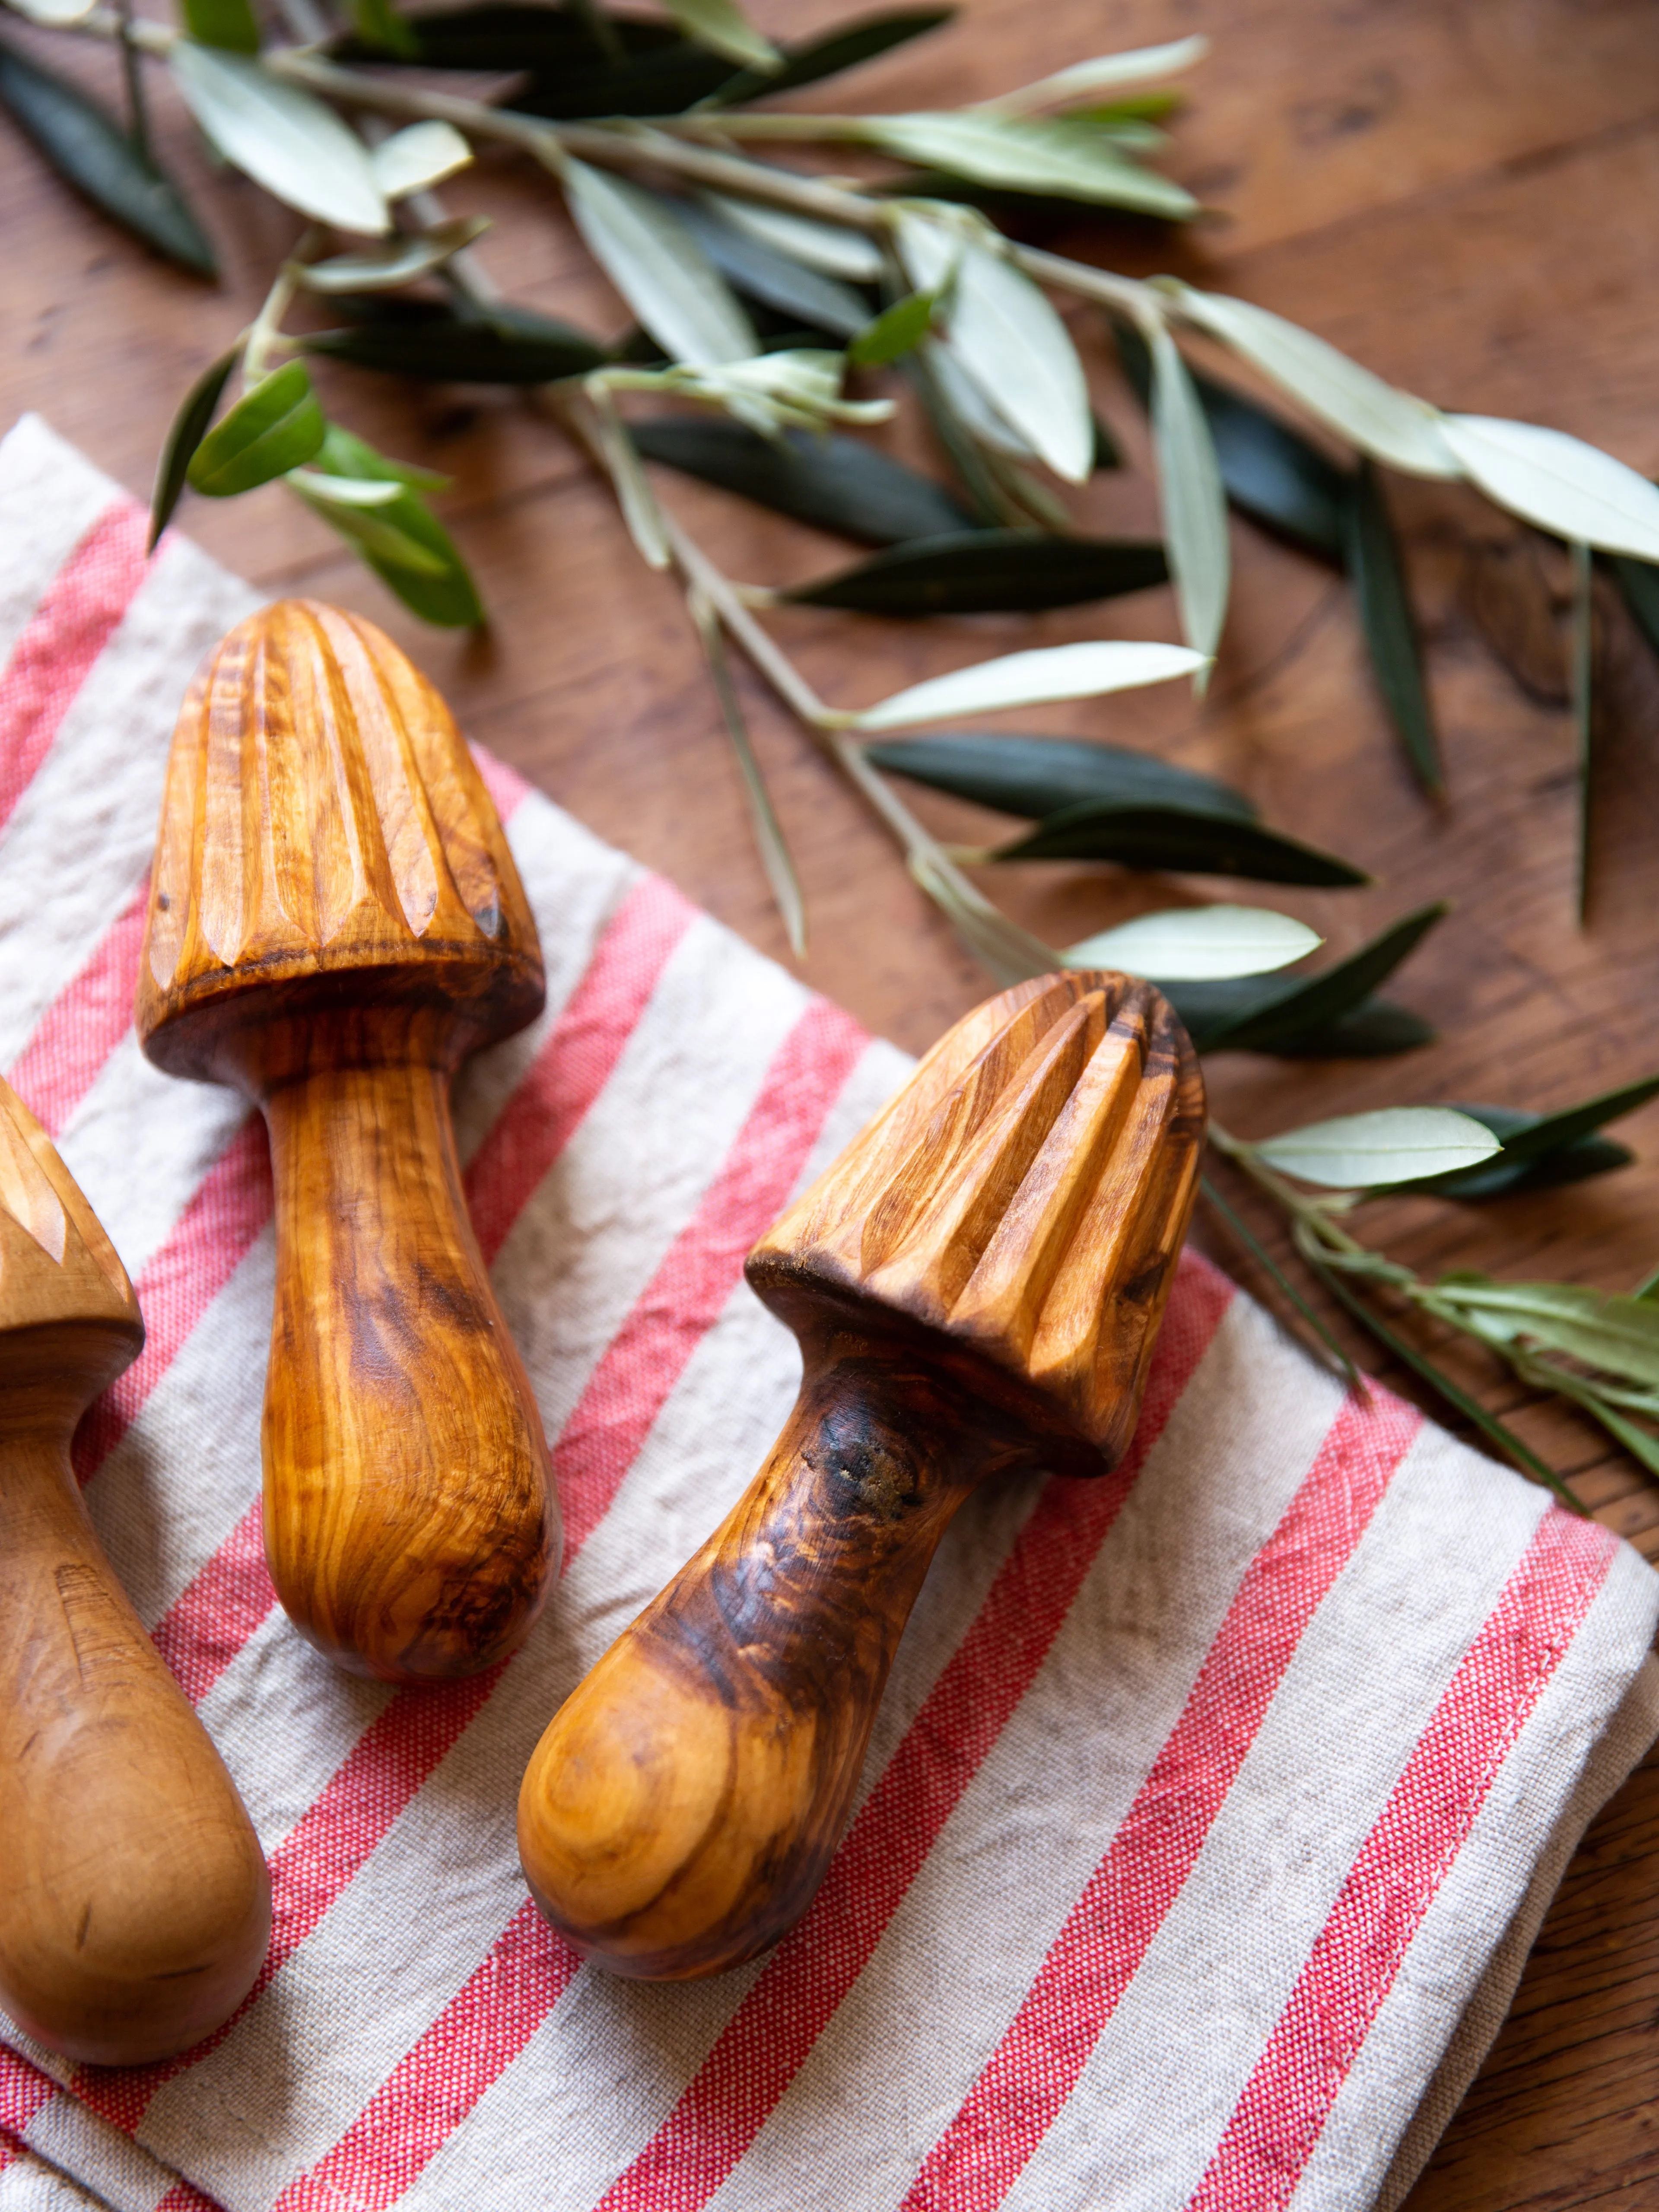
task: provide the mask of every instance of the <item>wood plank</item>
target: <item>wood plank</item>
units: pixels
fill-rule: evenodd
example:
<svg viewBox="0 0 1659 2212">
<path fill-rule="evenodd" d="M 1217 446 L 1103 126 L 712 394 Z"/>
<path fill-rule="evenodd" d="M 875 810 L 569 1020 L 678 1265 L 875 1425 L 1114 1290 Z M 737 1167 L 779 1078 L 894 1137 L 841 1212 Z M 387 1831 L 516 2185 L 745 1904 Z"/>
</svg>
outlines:
<svg viewBox="0 0 1659 2212">
<path fill-rule="evenodd" d="M 964 22 L 803 102 L 896 106 L 982 97 L 1088 52 L 1207 28 L 1217 42 L 1176 131 L 1171 167 L 1228 212 L 1180 240 L 1091 217 L 1063 227 L 1054 244 L 1134 270 L 1164 266 L 1274 306 L 1443 404 L 1549 421 L 1659 470 L 1659 325 L 1647 215 L 1659 193 L 1659 16 L 1639 0 L 1513 0 L 1503 9 L 1449 9 L 1436 0 L 1243 0 L 1167 7 L 1146 0 L 975 0 Z M 1341 951 L 1423 900 L 1449 895 L 1457 909 L 1403 971 L 1396 993 L 1442 1025 L 1440 1043 L 1401 1061 L 1293 1064 L 1223 1054 L 1210 1065 L 1217 1112 L 1243 1133 L 1380 1103 L 1457 1097 L 1545 1108 L 1659 1066 L 1659 981 L 1648 917 L 1659 673 L 1616 607 L 1607 607 L 1598 684 L 1608 704 L 1590 927 L 1574 925 L 1572 741 L 1563 702 L 1562 574 L 1554 556 L 1466 492 L 1395 484 L 1452 781 L 1443 808 L 1419 797 L 1383 725 L 1345 587 L 1316 564 L 1237 524 L 1238 588 L 1221 677 L 1202 709 L 1178 692 L 1048 711 L 1030 726 L 1147 744 L 1244 784 L 1274 822 L 1362 861 L 1378 878 L 1366 891 L 1304 895 L 1240 885 L 1237 894 L 1304 914 Z M 330 405 L 377 445 L 455 475 L 444 505 L 495 617 L 485 639 L 436 637 L 403 618 L 315 521 L 276 489 L 222 507 L 193 501 L 185 526 L 267 589 L 316 591 L 380 619 L 447 690 L 469 727 L 604 835 L 628 846 L 769 952 L 787 957 L 749 839 L 737 781 L 675 589 L 641 570 L 599 487 L 550 424 L 512 395 L 398 386 L 330 367 L 319 377 Z M 1659 2005 L 1659 1765 L 1649 1764 L 1596 1822 L 1548 1919 L 1508 2025 L 1410 2205 L 1413 2212 L 1659 2202 L 1651 2021 Z M 163 268 L 73 201 L 0 126 L 5 301 L 15 342 L 0 360 L 0 421 L 32 404 L 140 493 L 179 394 L 248 316 L 295 224 L 246 185 L 210 177 L 174 104 L 161 99 L 165 151 L 210 212 L 228 275 L 216 293 Z M 927 1043 L 986 988 L 851 794 L 745 673 L 756 740 L 807 884 L 814 932 L 806 977 L 913 1048 Z M 1415 1265 L 1627 1285 L 1659 1257 L 1659 1161 L 1612 1179 L 1478 1209 L 1415 1200 L 1378 1209 L 1366 1230 Z M 854 703 L 979 653 L 1093 634 L 1173 635 L 1167 592 L 1073 614 L 908 626 L 795 610 L 775 626 L 826 696 Z M 547 185 L 492 155 L 446 191 L 454 209 L 495 214 L 486 259 L 511 295 L 605 331 L 625 319 L 557 216 Z M 1478 1356 L 1449 1355 L 1461 1376 L 1573 1477 L 1602 1517 L 1659 1558 L 1659 1494 L 1568 1411 L 1534 1404 Z M 775 581 L 827 570 L 847 550 L 665 477 L 675 507 L 736 574 Z M 1148 886 L 1111 870 L 1009 868 L 991 886 L 1018 917 L 1060 943 L 1151 902 Z M 1092 484 L 1079 513 L 1102 529 L 1145 530 L 1155 508 L 1140 465 Z M 1103 407 L 1139 464 L 1145 439 L 1091 314 L 1076 315 Z M 762 20 L 797 36 L 846 12 L 842 0 L 777 0 Z M 917 811 L 954 835 L 995 832 L 996 817 L 925 796 Z M 1659 1105 L 1621 1130 L 1644 1152 L 1659 1149 Z"/>
</svg>

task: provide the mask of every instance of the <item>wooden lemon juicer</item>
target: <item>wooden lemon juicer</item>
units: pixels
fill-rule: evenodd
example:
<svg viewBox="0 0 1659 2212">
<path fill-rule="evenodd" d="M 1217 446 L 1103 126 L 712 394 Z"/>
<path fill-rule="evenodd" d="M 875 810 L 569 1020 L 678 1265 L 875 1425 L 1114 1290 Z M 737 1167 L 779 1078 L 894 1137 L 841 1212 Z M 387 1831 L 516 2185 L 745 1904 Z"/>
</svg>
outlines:
<svg viewBox="0 0 1659 2212">
<path fill-rule="evenodd" d="M 92 1398 L 133 1360 L 144 1341 L 137 1302 L 114 1249 L 48 1139 L 9 1088 L 0 1081 L 0 2006 L 39 2040 L 81 2062 L 126 2064 L 153 2061 L 190 2046 L 228 2017 L 251 1987 L 266 1952 L 270 1916 L 269 1878 L 256 1837 L 228 1772 L 118 1585 L 87 1516 L 69 1456 L 71 1433 Z"/>
<path fill-rule="evenodd" d="M 1202 1079 L 1185 1031 L 1155 989 L 1115 974 L 1081 971 L 1024 982 L 975 1010 L 935 1046 L 899 1096 L 750 1254 L 748 1279 L 800 1340 L 805 1373 L 796 1407 L 757 1478 L 711 1539 L 606 1653 L 554 1717 L 526 1771 L 518 1808 L 520 1860 L 545 1917 L 580 1948 L 614 1971 L 654 1979 L 704 1975 L 741 1963 L 779 1940 L 811 1901 L 848 1814 L 895 1649 L 936 1545 L 959 1504 L 987 1477 L 1019 1467 L 1086 1476 L 1109 1469 L 1128 1443 L 1194 1193 L 1204 1121 Z"/>
<path fill-rule="evenodd" d="M 136 1012 L 145 1053 L 170 1073 L 234 1085 L 262 1107 L 272 1143 L 277 1283 L 263 1426 L 265 1550 L 280 1600 L 302 1633 L 342 1666 L 392 1681 L 471 1674 L 505 1656 L 526 1633 L 559 1563 L 558 1513 L 538 1409 L 489 1283 L 465 1206 L 450 1114 L 449 1085 L 464 1056 L 532 1020 L 545 996 L 538 935 L 493 805 L 443 701 L 392 643 L 370 623 L 314 602 L 270 605 L 228 634 L 190 690 L 172 744 Z"/>
</svg>

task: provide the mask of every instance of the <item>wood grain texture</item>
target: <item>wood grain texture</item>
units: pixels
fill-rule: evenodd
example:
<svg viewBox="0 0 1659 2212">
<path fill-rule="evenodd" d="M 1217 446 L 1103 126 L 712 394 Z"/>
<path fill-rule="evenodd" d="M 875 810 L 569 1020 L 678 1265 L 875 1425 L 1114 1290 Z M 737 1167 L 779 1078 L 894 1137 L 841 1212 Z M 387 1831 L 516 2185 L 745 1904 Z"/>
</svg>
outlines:
<svg viewBox="0 0 1659 2212">
<path fill-rule="evenodd" d="M 264 1956 L 270 1923 L 270 1880 L 251 1822 L 207 1733 L 143 1632 L 94 1535 L 70 1462 L 70 1437 L 86 1406 L 138 1352 L 144 1335 L 135 1298 L 115 1251 L 44 1133 L 7 1085 L 0 1082 L 0 1835 L 4 1835 L 5 1875 L 0 1884 L 0 2007 L 43 2043 L 80 2062 L 130 2064 L 157 2059 L 195 2044 L 228 2017 L 248 1991 Z"/>
<path fill-rule="evenodd" d="M 1507 0 L 1501 9 L 1405 0 L 968 0 L 957 24 L 800 101 L 897 111 L 991 96 L 1083 55 L 1203 30 L 1214 45 L 1175 125 L 1169 167 L 1223 215 L 1176 239 L 1087 216 L 1042 243 L 1142 273 L 1164 269 L 1261 301 L 1442 404 L 1559 425 L 1659 474 L 1659 311 L 1650 211 L 1659 204 L 1659 13 L 1644 0 Z M 1218 1054 L 1206 1072 L 1218 1117 L 1249 1136 L 1328 1114 L 1457 1097 L 1548 1109 L 1651 1071 L 1659 1024 L 1650 805 L 1659 676 L 1615 608 L 1603 628 L 1606 801 L 1596 815 L 1601 891 L 1585 932 L 1572 926 L 1572 738 L 1560 696 L 1562 597 L 1553 576 L 1494 642 L 1485 572 L 1527 561 L 1534 542 L 1469 495 L 1389 484 L 1423 625 L 1451 787 L 1440 809 L 1415 793 L 1370 685 L 1349 595 L 1320 565 L 1236 524 L 1236 595 L 1219 672 L 1202 714 L 1170 690 L 1021 718 L 1028 726 L 1146 745 L 1241 784 L 1273 822 L 1369 867 L 1376 888 L 1347 894 L 1273 893 L 1344 952 L 1413 905 L 1446 895 L 1455 909 L 1393 988 L 1442 1028 L 1441 1042 L 1404 1061 L 1296 1064 Z M 315 363 L 328 409 L 384 450 L 454 477 L 439 505 L 475 568 L 494 627 L 483 640 L 422 631 L 279 486 L 234 502 L 190 501 L 181 526 L 270 593 L 307 590 L 373 615 L 434 676 L 476 738 L 773 956 L 787 960 L 694 638 L 671 584 L 642 573 L 605 493 L 521 398 L 474 388 L 416 387 Z M 1649 1763 L 1592 1828 L 1526 1973 L 1510 2022 L 1412 2201 L 1409 2212 L 1553 2212 L 1658 2197 L 1659 1763 Z M 161 265 L 71 198 L 0 121 L 1 285 L 13 343 L 0 350 L 0 422 L 34 406 L 142 498 L 179 395 L 252 316 L 300 221 L 205 163 L 187 117 L 157 82 L 158 146 L 208 215 L 227 272 L 216 291 Z M 917 1052 L 984 994 L 984 978 L 911 883 L 883 832 L 742 671 L 744 709 L 807 890 L 811 935 L 805 980 Z M 1659 1102 L 1620 1127 L 1641 1164 L 1601 1182 L 1475 1207 L 1402 1200 L 1373 1224 L 1409 1264 L 1628 1286 L 1659 1257 Z M 1170 595 L 1157 591 L 1074 616 L 961 618 L 927 628 L 792 609 L 776 622 L 824 694 L 857 704 L 980 654 L 1091 634 L 1176 635 Z M 489 155 L 442 190 L 453 211 L 495 216 L 481 257 L 514 299 L 607 332 L 628 318 L 556 211 L 547 182 Z M 1521 1391 L 1496 1364 L 1464 1360 L 1459 1377 L 1571 1475 L 1599 1517 L 1659 1557 L 1659 1492 L 1576 1413 Z M 659 489 L 735 575 L 775 584 L 829 573 L 850 550 L 661 471 Z M 1063 944 L 1151 903 L 1147 888 L 1119 871 L 1063 865 L 1006 869 L 990 887 L 1025 923 Z M 1133 459 L 1076 502 L 1084 528 L 1139 535 L 1156 526 L 1141 428 L 1086 314 L 1073 316 L 1099 404 Z M 846 0 L 755 0 L 769 32 L 799 38 L 850 12 Z M 947 835 L 994 842 L 1011 825 L 922 793 L 917 806 Z M 1199 1212 L 1196 1231 L 1259 1296 L 1273 1293 Z M 85 52 L 76 64 L 114 100 L 113 58 Z M 1410 1396 L 1413 1382 L 1356 1343 L 1358 1355 Z M 1252 1226 L 1285 1256 L 1272 1215 L 1251 1210 Z M 11 27 L 62 67 L 65 46 Z"/>
<path fill-rule="evenodd" d="M 266 1553 L 279 1595 L 296 1626 L 338 1664 L 392 1680 L 448 1679 L 495 1664 L 526 1635 L 558 1565 L 558 1516 L 538 1408 L 489 1285 L 462 1197 L 448 1100 L 452 1077 L 465 1054 L 533 1018 L 544 996 L 536 930 L 490 799 L 441 699 L 374 626 L 313 603 L 286 602 L 240 624 L 212 656 L 184 703 L 169 765 L 138 988 L 137 1022 L 146 1053 L 171 1073 L 234 1083 L 262 1105 L 270 1128 L 276 1203 L 277 1285 L 263 1431 Z"/>
<path fill-rule="evenodd" d="M 760 1474 L 721 1526 L 568 1697 L 532 1755 L 519 1799 L 520 1860 L 540 1909 L 580 1949 L 612 1970 L 645 1979 L 690 1978 L 738 1965 L 779 1941 L 811 1902 L 846 1821 L 893 1656 L 935 1547 L 961 1502 L 985 1479 L 1021 1466 L 1087 1477 L 1109 1469 L 1129 1441 L 1194 1188 L 1204 1118 L 1202 1081 L 1186 1034 L 1158 994 L 1118 975 L 1086 970 L 1026 982 L 990 1000 L 950 1031 L 890 1106 L 754 1249 L 748 1279 L 800 1340 L 805 1374 L 797 1405 Z"/>
</svg>

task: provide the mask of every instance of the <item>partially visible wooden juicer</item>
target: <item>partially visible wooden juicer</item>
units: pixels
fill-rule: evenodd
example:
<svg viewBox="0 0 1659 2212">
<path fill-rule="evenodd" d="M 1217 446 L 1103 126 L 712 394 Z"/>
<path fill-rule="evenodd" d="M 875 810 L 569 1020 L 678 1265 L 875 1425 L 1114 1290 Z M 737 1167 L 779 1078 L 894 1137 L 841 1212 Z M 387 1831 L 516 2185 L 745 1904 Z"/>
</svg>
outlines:
<svg viewBox="0 0 1659 2212">
<path fill-rule="evenodd" d="M 170 758 L 137 996 L 137 1027 L 149 1057 L 173 1073 L 234 1085 L 261 1105 L 270 1131 L 276 1190 L 277 1285 L 263 1429 L 265 1550 L 281 1601 L 305 1636 L 346 1668 L 392 1680 L 447 1679 L 489 1667 L 523 1640 L 559 1565 L 558 1511 L 538 1408 L 489 1285 L 464 1203 L 450 1114 L 449 1085 L 463 1057 L 533 1020 L 545 995 L 538 933 L 490 798 L 441 697 L 391 641 L 370 623 L 315 602 L 270 605 L 226 636 L 185 700 Z"/>
<path fill-rule="evenodd" d="M 270 1881 L 257 1839 L 228 1772 L 120 1589 L 90 1524 L 70 1461 L 70 1436 L 87 1406 L 139 1352 L 144 1332 L 131 1286 L 112 1244 L 41 1128 L 0 1081 L 0 2007 L 33 2037 L 74 2059 L 107 2065 L 154 2061 L 193 2045 L 228 2018 L 250 1989 L 265 1955 L 270 1922 Z"/>
<path fill-rule="evenodd" d="M 1129 1443 L 1195 1185 L 1206 1109 L 1199 1066 L 1179 1020 L 1154 988 L 1109 972 L 1070 972 L 1019 985 L 969 1014 L 932 1051 L 894 1102 L 750 1253 L 748 1279 L 800 1340 L 805 1371 L 796 1407 L 761 1473 L 720 1528 L 598 1663 L 555 1716 L 527 1766 L 518 1808 L 520 1860 L 541 1910 L 579 1948 L 619 1973 L 655 1979 L 704 1975 L 741 1963 L 779 1940 L 810 1902 L 845 1822 L 896 1644 L 939 1536 L 978 1482 L 1020 1467 L 1087 1476 L 1109 1469 Z"/>
</svg>

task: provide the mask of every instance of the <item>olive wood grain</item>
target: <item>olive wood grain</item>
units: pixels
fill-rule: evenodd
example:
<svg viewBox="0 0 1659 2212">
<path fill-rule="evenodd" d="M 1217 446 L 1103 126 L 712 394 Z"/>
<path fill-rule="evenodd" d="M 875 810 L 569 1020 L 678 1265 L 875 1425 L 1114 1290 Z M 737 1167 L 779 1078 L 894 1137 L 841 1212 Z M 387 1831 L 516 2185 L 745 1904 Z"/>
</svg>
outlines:
<svg viewBox="0 0 1659 2212">
<path fill-rule="evenodd" d="M 810 1902 L 846 1820 L 896 1648 L 937 1544 L 961 1503 L 985 1479 L 1021 1466 L 1082 1476 L 1104 1473 L 1128 1443 L 1194 1188 L 1204 1118 L 1202 1082 L 1185 1033 L 1157 992 L 1115 975 L 1085 971 L 1024 983 L 971 1013 L 942 1041 L 888 1109 L 753 1250 L 748 1279 L 800 1340 L 805 1375 L 796 1407 L 759 1475 L 714 1534 L 598 1663 L 552 1719 L 526 1769 L 518 1810 L 520 1858 L 538 1905 L 578 1948 L 618 1972 L 647 1978 L 687 1978 L 736 1966 L 779 1941 Z"/>
<path fill-rule="evenodd" d="M 73 1429 L 92 1398 L 132 1361 L 144 1340 L 136 1299 L 112 1247 L 41 1129 L 0 1081 L 0 1827 L 6 1867 L 0 1886 L 0 2006 L 39 2040 L 80 2062 L 125 2064 L 152 2061 L 190 2046 L 228 2018 L 251 1987 L 264 1956 L 270 1923 L 270 1882 L 259 1845 L 228 1772 L 117 1583 L 87 1516 L 69 1456 Z"/>
<path fill-rule="evenodd" d="M 271 1140 L 278 1273 L 263 1430 L 266 1554 L 281 1601 L 301 1632 L 340 1665 L 392 1680 L 448 1679 L 494 1664 L 527 1633 L 558 1565 L 558 1516 L 539 1413 L 494 1297 L 465 1210 L 450 1115 L 450 1081 L 465 1054 L 533 1019 L 544 998 L 538 935 L 491 801 L 443 703 L 398 650 L 369 623 L 309 602 L 266 608 L 225 638 L 184 702 L 170 761 L 137 998 L 138 1030 L 148 1055 L 172 1073 L 234 1084 L 263 1107 Z"/>
</svg>

